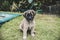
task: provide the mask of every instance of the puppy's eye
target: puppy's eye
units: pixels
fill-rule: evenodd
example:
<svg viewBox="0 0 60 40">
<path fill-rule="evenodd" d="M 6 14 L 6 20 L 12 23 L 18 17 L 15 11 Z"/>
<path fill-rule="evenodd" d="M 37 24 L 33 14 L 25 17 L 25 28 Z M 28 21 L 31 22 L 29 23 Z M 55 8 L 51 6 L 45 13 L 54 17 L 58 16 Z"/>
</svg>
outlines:
<svg viewBox="0 0 60 40">
<path fill-rule="evenodd" d="M 26 15 L 29 16 L 29 14 Z"/>
<path fill-rule="evenodd" d="M 31 14 L 28 14 L 28 16 L 31 16 Z"/>
</svg>

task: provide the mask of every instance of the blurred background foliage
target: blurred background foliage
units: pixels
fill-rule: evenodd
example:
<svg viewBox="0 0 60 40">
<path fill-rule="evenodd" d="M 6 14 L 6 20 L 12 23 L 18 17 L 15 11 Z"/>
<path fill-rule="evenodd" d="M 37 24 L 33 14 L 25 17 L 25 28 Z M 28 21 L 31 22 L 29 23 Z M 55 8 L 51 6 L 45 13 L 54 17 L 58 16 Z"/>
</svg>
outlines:
<svg viewBox="0 0 60 40">
<path fill-rule="evenodd" d="M 50 5 L 55 5 L 56 4 L 56 0 L 0 0 L 0 11 L 24 11 L 30 9 L 38 10 L 42 8 L 43 5 L 49 6 Z"/>
</svg>

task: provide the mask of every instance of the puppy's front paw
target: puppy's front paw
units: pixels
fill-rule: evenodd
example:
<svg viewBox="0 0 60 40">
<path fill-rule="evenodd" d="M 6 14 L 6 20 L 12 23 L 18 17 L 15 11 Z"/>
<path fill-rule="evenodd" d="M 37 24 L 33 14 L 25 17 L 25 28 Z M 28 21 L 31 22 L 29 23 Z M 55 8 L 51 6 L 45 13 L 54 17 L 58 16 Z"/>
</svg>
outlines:
<svg viewBox="0 0 60 40">
<path fill-rule="evenodd" d="M 33 37 L 36 35 L 34 33 L 30 35 Z"/>
<path fill-rule="evenodd" d="M 25 37 L 24 35 L 23 40 L 26 40 L 26 36 Z"/>
</svg>

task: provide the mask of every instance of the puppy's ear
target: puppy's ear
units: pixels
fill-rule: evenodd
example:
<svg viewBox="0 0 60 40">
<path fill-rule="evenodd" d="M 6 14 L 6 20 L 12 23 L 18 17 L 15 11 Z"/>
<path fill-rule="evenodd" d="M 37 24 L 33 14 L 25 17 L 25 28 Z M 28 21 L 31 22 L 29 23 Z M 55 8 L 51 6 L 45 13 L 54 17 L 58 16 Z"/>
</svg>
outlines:
<svg viewBox="0 0 60 40">
<path fill-rule="evenodd" d="M 36 13 L 33 9 L 32 11 L 32 12 L 35 17 Z"/>
</svg>

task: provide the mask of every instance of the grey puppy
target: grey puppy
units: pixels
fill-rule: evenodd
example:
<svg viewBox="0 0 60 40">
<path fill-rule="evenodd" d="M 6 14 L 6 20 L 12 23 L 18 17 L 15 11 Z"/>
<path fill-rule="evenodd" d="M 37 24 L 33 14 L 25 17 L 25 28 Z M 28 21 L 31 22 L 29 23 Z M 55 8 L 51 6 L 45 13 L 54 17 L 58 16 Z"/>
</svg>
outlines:
<svg viewBox="0 0 60 40">
<path fill-rule="evenodd" d="M 26 40 L 27 35 L 27 31 L 30 30 L 31 30 L 31 36 L 35 37 L 33 36 L 35 36 L 34 32 L 35 26 L 35 22 L 34 17 L 36 14 L 34 10 L 29 10 L 25 11 L 23 15 L 24 17 L 24 18 L 21 22 L 20 26 L 19 26 L 22 31 L 23 31 L 23 40 Z"/>
</svg>

